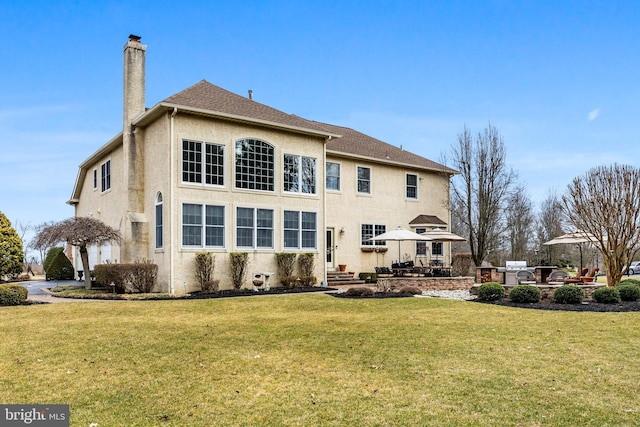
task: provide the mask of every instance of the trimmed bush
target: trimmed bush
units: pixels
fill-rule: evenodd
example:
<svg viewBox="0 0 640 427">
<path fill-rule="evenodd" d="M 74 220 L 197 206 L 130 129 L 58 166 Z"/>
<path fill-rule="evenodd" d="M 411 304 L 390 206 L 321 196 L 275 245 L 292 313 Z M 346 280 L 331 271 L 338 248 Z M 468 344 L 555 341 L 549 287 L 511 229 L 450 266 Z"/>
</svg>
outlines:
<svg viewBox="0 0 640 427">
<path fill-rule="evenodd" d="M 14 284 L 0 284 L 0 306 L 12 306 L 21 305 L 25 303 L 27 299 L 28 291 L 26 287 L 20 285 Z"/>
<path fill-rule="evenodd" d="M 313 287 L 317 282 L 317 278 L 314 276 L 304 276 L 300 277 L 300 283 L 301 287 Z"/>
<path fill-rule="evenodd" d="M 212 279 L 213 272 L 215 267 L 215 256 L 208 252 L 199 252 L 195 254 L 195 277 L 198 282 L 200 286 L 202 291 L 210 291 Z"/>
<path fill-rule="evenodd" d="M 622 301 L 637 301 L 640 297 L 640 285 L 636 285 L 631 283 L 626 283 L 620 282 L 616 287 L 619 293 L 620 297 Z"/>
<path fill-rule="evenodd" d="M 352 296 L 373 296 L 374 293 L 372 289 L 367 287 L 353 287 L 346 290 L 345 295 Z"/>
<path fill-rule="evenodd" d="M 563 304 L 578 304 L 582 302 L 584 298 L 584 293 L 582 289 L 577 286 L 572 284 L 567 284 L 569 285 L 564 285 L 557 289 L 556 290 L 553 295 L 553 300 L 558 303 Z"/>
<path fill-rule="evenodd" d="M 240 290 L 246 278 L 247 273 L 248 261 L 248 252 L 230 252 L 230 265 L 233 288 L 236 290 Z"/>
<path fill-rule="evenodd" d="M 104 287 L 110 288 L 113 283 L 114 288 L 114 292 L 121 294 L 136 291 L 143 293 L 147 293 L 151 292 L 157 281 L 157 277 L 158 265 L 146 262 L 130 264 L 104 264 L 96 265 L 94 270 L 97 284 Z"/>
<path fill-rule="evenodd" d="M 407 286 L 404 286 L 399 289 L 399 293 L 401 293 L 413 295 L 422 295 L 422 291 L 419 287 L 415 286 L 405 285 Z"/>
<path fill-rule="evenodd" d="M 312 253 L 301 253 L 298 257 L 298 264 L 301 277 L 309 277 L 314 275 L 315 263 L 315 255 Z"/>
<path fill-rule="evenodd" d="M 372 283 L 377 281 L 377 275 L 374 271 L 373 273 L 369 272 L 363 272 L 359 273 L 359 278 L 360 280 L 364 280 L 368 283 Z"/>
<path fill-rule="evenodd" d="M 47 253 L 43 262 L 43 268 L 45 272 L 46 274 L 46 272 L 56 256 L 64 251 L 65 250 L 61 247 L 54 247 L 50 249 L 49 249 Z"/>
<path fill-rule="evenodd" d="M 604 287 L 596 289 L 593 293 L 592 297 L 595 301 L 599 303 L 612 304 L 618 303 L 622 300 L 619 291 L 614 287 Z"/>
<path fill-rule="evenodd" d="M 282 277 L 280 282 L 283 288 L 288 289 L 293 288 L 297 286 L 298 278 L 297 276 L 284 276 L 286 277 Z"/>
<path fill-rule="evenodd" d="M 640 280 L 632 279 L 624 279 L 619 282 L 617 286 L 624 284 L 630 284 L 640 286 Z"/>
<path fill-rule="evenodd" d="M 74 280 L 74 269 L 70 261 L 66 256 L 63 251 L 59 251 L 53 259 L 50 264 L 48 269 L 46 271 L 46 280 Z"/>
<path fill-rule="evenodd" d="M 479 299 L 485 301 L 493 301 L 498 300 L 504 297 L 505 291 L 504 287 L 502 284 L 495 282 L 486 282 L 479 286 L 477 294 Z"/>
<path fill-rule="evenodd" d="M 509 298 L 512 302 L 519 303 L 538 303 L 541 298 L 541 292 L 539 288 L 535 286 L 531 285 L 518 285 L 511 290 L 509 294 Z"/>
<path fill-rule="evenodd" d="M 293 276 L 294 272 L 297 254 L 293 253 L 275 253 L 278 270 L 278 275 L 282 278 Z"/>
</svg>

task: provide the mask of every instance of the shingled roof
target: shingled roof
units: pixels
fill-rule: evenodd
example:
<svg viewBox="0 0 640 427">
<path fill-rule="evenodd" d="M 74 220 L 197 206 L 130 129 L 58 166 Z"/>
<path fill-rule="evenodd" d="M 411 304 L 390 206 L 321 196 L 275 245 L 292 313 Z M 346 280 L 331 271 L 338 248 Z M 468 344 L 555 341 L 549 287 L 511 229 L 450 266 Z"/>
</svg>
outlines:
<svg viewBox="0 0 640 427">
<path fill-rule="evenodd" d="M 234 93 L 203 80 L 178 93 L 163 100 L 160 104 L 181 106 L 189 108 L 220 113 L 238 118 L 245 118 L 249 121 L 255 120 L 321 133 L 332 136 L 327 143 L 327 151 L 337 155 L 347 155 L 373 159 L 380 161 L 407 165 L 454 174 L 455 170 L 352 129 L 309 120 L 295 115 L 289 114 Z"/>
</svg>

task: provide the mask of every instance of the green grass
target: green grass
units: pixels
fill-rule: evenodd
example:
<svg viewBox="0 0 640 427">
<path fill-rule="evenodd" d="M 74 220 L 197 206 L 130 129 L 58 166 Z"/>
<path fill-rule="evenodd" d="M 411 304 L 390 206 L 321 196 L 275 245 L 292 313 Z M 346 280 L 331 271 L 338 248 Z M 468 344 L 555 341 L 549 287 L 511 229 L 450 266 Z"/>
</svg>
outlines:
<svg viewBox="0 0 640 427">
<path fill-rule="evenodd" d="M 364 300 L 340 299 L 318 294 L 204 300 L 87 302 L 0 308 L 0 403 L 66 403 L 70 405 L 72 426 L 210 426 L 299 425 L 434 426 L 630 426 L 640 424 L 638 361 L 640 353 L 640 313 L 581 313 L 536 311 L 448 300 L 417 298 Z"/>
</svg>

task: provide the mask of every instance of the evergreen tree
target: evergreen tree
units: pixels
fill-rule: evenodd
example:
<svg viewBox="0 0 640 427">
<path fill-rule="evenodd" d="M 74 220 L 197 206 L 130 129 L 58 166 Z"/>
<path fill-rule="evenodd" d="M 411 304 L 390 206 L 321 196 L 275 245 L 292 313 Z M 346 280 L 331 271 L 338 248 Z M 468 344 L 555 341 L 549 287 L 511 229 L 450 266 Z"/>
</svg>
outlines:
<svg viewBox="0 0 640 427">
<path fill-rule="evenodd" d="M 11 223 L 1 211 L 0 214 L 0 276 L 6 275 L 11 276 L 20 274 L 22 272 L 23 262 L 23 250 L 21 241 L 16 231 L 12 226 Z"/>
</svg>

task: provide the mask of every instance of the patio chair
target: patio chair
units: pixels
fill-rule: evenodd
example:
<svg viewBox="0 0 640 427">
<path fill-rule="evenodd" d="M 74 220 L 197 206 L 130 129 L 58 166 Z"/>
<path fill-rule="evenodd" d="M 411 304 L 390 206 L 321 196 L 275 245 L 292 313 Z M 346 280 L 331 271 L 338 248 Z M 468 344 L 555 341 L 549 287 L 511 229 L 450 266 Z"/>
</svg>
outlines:
<svg viewBox="0 0 640 427">
<path fill-rule="evenodd" d="M 593 282 L 597 273 L 599 270 L 599 268 L 597 267 L 595 268 L 594 268 L 587 274 L 583 276 L 581 276 L 581 279 L 582 283 L 586 283 Z"/>
<path fill-rule="evenodd" d="M 552 272 L 551 272 L 547 278 L 547 284 L 552 285 L 564 285 L 569 276 L 568 273 L 562 270 L 557 270 Z"/>
<path fill-rule="evenodd" d="M 582 281 L 581 277 L 586 275 L 588 273 L 589 269 L 587 268 L 583 268 L 576 276 L 572 276 L 565 279 L 565 284 L 573 284 L 582 283 Z"/>
<path fill-rule="evenodd" d="M 520 270 L 516 273 L 516 277 L 518 284 L 537 284 L 535 276 L 531 271 L 525 270 Z"/>
</svg>

